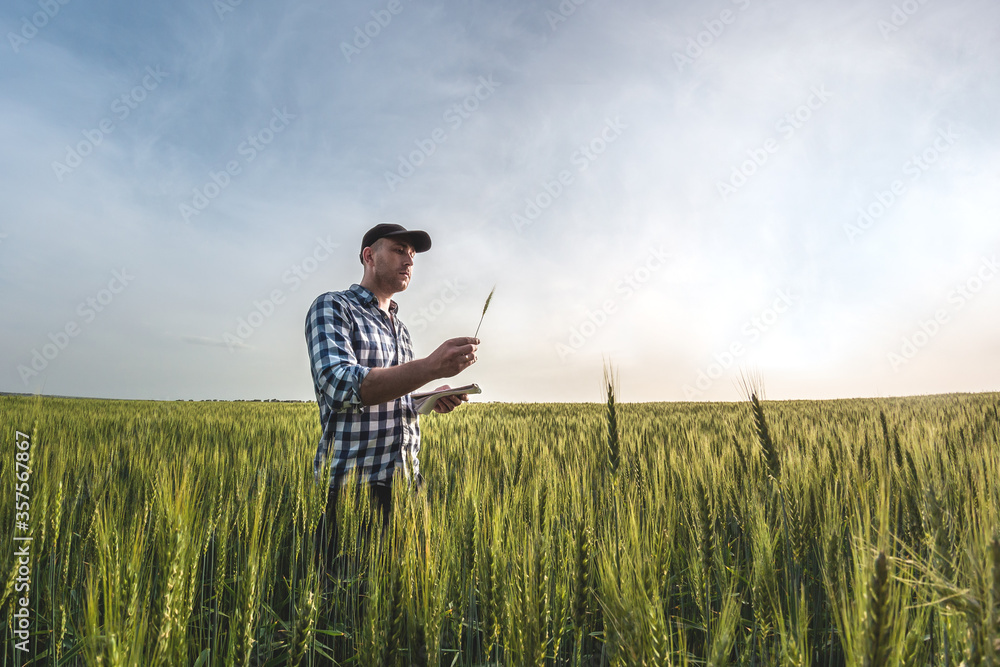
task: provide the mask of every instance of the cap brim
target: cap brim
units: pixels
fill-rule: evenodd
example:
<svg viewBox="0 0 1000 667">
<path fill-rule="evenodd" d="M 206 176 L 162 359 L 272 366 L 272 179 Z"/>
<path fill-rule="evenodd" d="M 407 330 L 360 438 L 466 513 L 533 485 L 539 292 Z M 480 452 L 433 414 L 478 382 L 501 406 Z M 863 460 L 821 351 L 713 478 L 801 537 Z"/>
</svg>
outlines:
<svg viewBox="0 0 1000 667">
<path fill-rule="evenodd" d="M 431 248 L 431 241 L 430 237 L 426 232 L 417 230 L 410 230 L 406 231 L 393 232 L 384 235 L 384 238 L 395 238 L 406 241 L 411 244 L 416 253 L 425 252 Z"/>
</svg>

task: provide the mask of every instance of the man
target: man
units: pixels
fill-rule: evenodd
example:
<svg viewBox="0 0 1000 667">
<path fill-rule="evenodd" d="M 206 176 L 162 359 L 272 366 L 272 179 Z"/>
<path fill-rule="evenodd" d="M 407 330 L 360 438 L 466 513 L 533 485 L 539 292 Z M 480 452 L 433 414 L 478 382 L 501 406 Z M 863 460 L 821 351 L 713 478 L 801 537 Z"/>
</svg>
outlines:
<svg viewBox="0 0 1000 667">
<path fill-rule="evenodd" d="M 305 333 L 322 428 L 322 433 L 313 467 L 318 480 L 327 458 L 331 461 L 327 510 L 316 537 L 328 541 L 327 562 L 335 545 L 335 499 L 342 481 L 356 467 L 361 482 L 368 484 L 374 502 L 386 519 L 390 510 L 392 478 L 398 473 L 414 486 L 421 482 L 418 457 L 420 439 L 418 418 L 410 393 L 431 381 L 456 375 L 474 363 L 479 339 L 463 337 L 447 340 L 426 358 L 414 359 L 409 331 L 397 316 L 398 306 L 391 296 L 406 289 L 411 279 L 415 253 L 429 251 L 432 242 L 426 231 L 409 231 L 397 224 L 378 224 L 364 235 L 359 256 L 365 270 L 361 282 L 346 290 L 320 295 L 307 313 Z M 434 410 L 445 414 L 469 399 L 467 394 L 439 399 Z"/>
</svg>

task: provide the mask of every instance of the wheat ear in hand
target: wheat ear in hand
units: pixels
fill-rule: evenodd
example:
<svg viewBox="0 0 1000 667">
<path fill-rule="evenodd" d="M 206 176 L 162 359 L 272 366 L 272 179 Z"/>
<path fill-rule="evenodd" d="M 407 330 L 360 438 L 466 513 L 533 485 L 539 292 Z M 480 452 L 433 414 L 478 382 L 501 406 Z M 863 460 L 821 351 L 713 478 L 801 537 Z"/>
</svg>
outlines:
<svg viewBox="0 0 1000 667">
<path fill-rule="evenodd" d="M 490 304 L 493 294 L 495 290 L 495 284 L 487 298 L 486 302 L 485 302 L 480 321 L 473 338 L 478 337 L 478 332 L 482 322 L 484 316 Z"/>
</svg>

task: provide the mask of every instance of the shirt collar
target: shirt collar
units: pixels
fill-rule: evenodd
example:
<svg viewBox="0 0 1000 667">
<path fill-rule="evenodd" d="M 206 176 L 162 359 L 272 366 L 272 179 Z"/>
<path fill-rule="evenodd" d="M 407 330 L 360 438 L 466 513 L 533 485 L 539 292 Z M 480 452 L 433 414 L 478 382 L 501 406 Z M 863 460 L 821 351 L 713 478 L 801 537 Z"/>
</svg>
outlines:
<svg viewBox="0 0 1000 667">
<path fill-rule="evenodd" d="M 373 305 L 377 308 L 379 307 L 377 298 L 372 291 L 356 283 L 351 285 L 350 289 L 354 294 L 360 303 L 364 305 Z M 394 300 L 390 299 L 389 313 L 395 315 L 398 310 L 398 305 Z"/>
</svg>

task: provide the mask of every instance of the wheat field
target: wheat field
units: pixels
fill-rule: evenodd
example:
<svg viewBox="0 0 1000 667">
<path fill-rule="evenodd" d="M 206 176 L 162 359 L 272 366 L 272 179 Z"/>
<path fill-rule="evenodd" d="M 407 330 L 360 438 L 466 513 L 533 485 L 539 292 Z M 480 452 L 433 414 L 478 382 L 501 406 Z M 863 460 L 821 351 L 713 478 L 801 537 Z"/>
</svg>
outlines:
<svg viewBox="0 0 1000 667">
<path fill-rule="evenodd" d="M 366 497 L 344 492 L 339 503 L 341 555 L 330 571 L 314 566 L 312 536 L 327 499 L 311 474 L 320 422 L 315 404 L 232 402 L 152 402 L 0 396 L 4 445 L 0 476 L 0 536 L 9 555 L 3 562 L 4 665 L 741 665 L 1000 665 L 1000 393 L 905 398 L 721 403 L 620 403 L 609 381 L 606 404 L 469 404 L 449 414 L 422 417 L 421 470 L 428 484 L 416 496 L 397 484 L 391 521 L 383 530 L 373 524 Z M 30 525 L 16 531 L 17 452 L 30 454 Z M 27 594 L 29 638 L 20 651 L 21 598 Z M 29 589 L 18 589 L 26 571 L 14 551 L 28 545 Z"/>
</svg>

